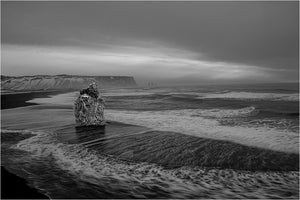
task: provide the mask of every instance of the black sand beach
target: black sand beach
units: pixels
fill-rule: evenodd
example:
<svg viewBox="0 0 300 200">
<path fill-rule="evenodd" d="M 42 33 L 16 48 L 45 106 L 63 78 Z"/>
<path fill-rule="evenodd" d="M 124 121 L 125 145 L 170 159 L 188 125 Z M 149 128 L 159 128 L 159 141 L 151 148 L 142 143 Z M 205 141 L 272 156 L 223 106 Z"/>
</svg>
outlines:
<svg viewBox="0 0 300 200">
<path fill-rule="evenodd" d="M 15 175 L 11 173 L 2 166 L 1 167 L 1 199 L 50 199 L 38 191 L 38 190 L 28 186 L 26 180 Z M 1 94 L 1 110 L 5 109 L 21 107 L 33 105 L 37 105 L 34 103 L 27 103 L 26 101 L 36 98 L 41 97 L 45 97 L 59 93 L 58 91 L 50 91 L 52 92 L 46 91 L 48 92 L 39 92 L 17 93 L 13 93 Z"/>
<path fill-rule="evenodd" d="M 33 105 L 37 105 L 36 103 L 32 103 L 26 102 L 32 99 L 37 98 L 49 97 L 49 95 L 54 95 L 66 92 L 67 91 L 32 91 L 30 92 L 25 92 L 21 93 L 19 92 L 1 93 L 1 110 L 6 109 L 20 107 L 28 106 Z"/>
</svg>

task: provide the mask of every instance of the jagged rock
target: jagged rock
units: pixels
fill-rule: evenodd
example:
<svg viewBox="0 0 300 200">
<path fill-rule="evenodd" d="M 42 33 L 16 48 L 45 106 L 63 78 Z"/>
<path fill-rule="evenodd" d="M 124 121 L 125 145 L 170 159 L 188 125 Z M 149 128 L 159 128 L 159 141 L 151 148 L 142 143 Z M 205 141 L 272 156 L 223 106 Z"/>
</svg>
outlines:
<svg viewBox="0 0 300 200">
<path fill-rule="evenodd" d="M 93 126 L 98 125 L 100 126 L 105 125 L 104 110 L 104 101 L 99 95 L 96 84 L 92 83 L 93 84 L 90 84 L 88 88 L 80 91 L 80 96 L 75 100 L 74 105 L 74 109 L 75 119 L 77 126 Z"/>
</svg>

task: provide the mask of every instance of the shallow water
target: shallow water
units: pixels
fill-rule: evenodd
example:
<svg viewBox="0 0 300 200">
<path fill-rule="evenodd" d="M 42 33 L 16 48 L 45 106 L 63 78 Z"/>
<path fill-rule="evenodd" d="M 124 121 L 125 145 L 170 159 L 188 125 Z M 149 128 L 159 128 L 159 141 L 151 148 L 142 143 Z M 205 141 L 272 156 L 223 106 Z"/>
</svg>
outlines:
<svg viewBox="0 0 300 200">
<path fill-rule="evenodd" d="M 170 89 L 134 90 L 110 91 L 104 95 L 107 105 L 105 116 L 110 122 L 104 127 L 76 128 L 73 117 L 72 102 L 78 93 L 69 93 L 48 98 L 36 99 L 31 101 L 42 105 L 2 110 L 2 128 L 1 132 L 2 152 L 2 165 L 12 172 L 24 178 L 33 186 L 52 198 L 285 198 L 297 198 L 299 194 L 299 137 L 298 118 L 297 101 L 290 98 L 280 100 L 267 98 L 263 99 L 198 99 L 200 89 Z M 295 91 L 285 91 L 285 95 L 294 95 Z M 214 89 L 200 92 L 220 93 Z M 273 89 L 270 91 L 260 91 L 265 93 L 277 91 Z"/>
</svg>

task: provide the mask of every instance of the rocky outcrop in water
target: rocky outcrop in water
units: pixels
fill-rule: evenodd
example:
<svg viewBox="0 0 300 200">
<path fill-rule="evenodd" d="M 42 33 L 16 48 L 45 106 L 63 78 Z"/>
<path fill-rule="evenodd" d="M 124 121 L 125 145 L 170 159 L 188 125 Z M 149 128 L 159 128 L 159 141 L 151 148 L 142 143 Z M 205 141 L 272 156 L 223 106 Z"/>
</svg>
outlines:
<svg viewBox="0 0 300 200">
<path fill-rule="evenodd" d="M 1 76 L 1 89 L 4 90 L 20 91 L 29 90 L 77 90 L 82 88 L 89 84 L 89 83 L 94 82 L 99 85 L 103 88 L 120 87 L 124 88 L 125 87 L 136 87 L 137 85 L 133 77 L 127 76 L 87 76 L 65 75 L 36 75 L 34 76 L 21 76 L 17 77 L 5 76 Z"/>
<path fill-rule="evenodd" d="M 104 101 L 99 95 L 96 84 L 92 82 L 87 89 L 81 89 L 79 97 L 75 100 L 74 107 L 74 112 L 76 124 L 78 126 L 101 126 L 105 125 L 104 110 Z"/>
</svg>

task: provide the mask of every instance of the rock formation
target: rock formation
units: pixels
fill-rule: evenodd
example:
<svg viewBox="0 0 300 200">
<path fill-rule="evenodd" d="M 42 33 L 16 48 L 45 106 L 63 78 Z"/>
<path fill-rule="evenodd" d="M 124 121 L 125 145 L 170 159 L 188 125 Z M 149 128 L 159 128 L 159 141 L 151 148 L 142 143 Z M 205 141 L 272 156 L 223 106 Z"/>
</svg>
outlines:
<svg viewBox="0 0 300 200">
<path fill-rule="evenodd" d="M 99 95 L 96 84 L 92 82 L 87 89 L 82 89 L 78 98 L 75 100 L 74 105 L 74 112 L 76 124 L 78 126 L 101 126 L 105 125 L 104 110 L 104 101 Z"/>
</svg>

